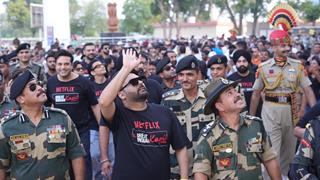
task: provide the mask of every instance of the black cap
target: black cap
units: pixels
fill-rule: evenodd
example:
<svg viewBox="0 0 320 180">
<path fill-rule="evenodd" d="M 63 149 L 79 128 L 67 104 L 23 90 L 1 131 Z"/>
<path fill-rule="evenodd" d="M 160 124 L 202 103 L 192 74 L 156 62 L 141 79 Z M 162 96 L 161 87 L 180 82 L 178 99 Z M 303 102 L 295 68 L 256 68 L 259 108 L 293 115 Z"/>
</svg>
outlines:
<svg viewBox="0 0 320 180">
<path fill-rule="evenodd" d="M 227 65 L 227 61 L 228 61 L 227 57 L 223 55 L 215 55 L 213 56 L 209 59 L 209 60 L 207 64 L 207 68 L 209 68 L 214 64 L 222 64 Z"/>
<path fill-rule="evenodd" d="M 30 49 L 30 44 L 28 43 L 22 43 L 22 45 L 21 43 L 17 49 L 16 48 L 16 53 L 19 53 L 19 51 L 27 49 Z"/>
<path fill-rule="evenodd" d="M 17 96 L 18 97 L 21 94 L 27 83 L 36 78 L 34 76 L 29 70 L 26 70 L 17 77 L 13 82 L 10 89 L 10 98 L 11 100 L 15 100 Z"/>
<path fill-rule="evenodd" d="M 14 59 L 17 55 L 17 52 L 15 51 L 13 51 L 6 56 L 9 62 L 13 57 Z"/>
<path fill-rule="evenodd" d="M 251 62 L 251 55 L 248 51 L 244 50 L 236 50 L 236 52 L 234 52 L 233 56 L 232 56 L 234 64 L 236 64 L 236 63 L 241 56 L 243 56 L 250 64 Z"/>
<path fill-rule="evenodd" d="M 162 72 L 164 67 L 168 64 L 170 63 L 170 59 L 166 57 L 165 57 L 157 63 L 156 68 L 156 74 L 158 74 Z"/>
<path fill-rule="evenodd" d="M 6 55 L 2 55 L 1 57 L 0 55 L 0 64 L 8 64 L 9 60 Z"/>
<path fill-rule="evenodd" d="M 221 93 L 229 87 L 231 86 L 235 87 L 238 85 L 238 81 L 230 81 L 226 79 L 222 78 L 216 80 L 211 82 L 206 88 L 204 92 L 205 95 L 207 99 L 204 108 L 204 114 L 207 115 L 212 113 L 215 112 L 216 109 L 214 105 L 213 105 L 216 101 Z"/>
<path fill-rule="evenodd" d="M 178 62 L 178 63 L 176 67 L 176 73 L 178 73 L 184 70 L 198 70 L 199 65 L 198 64 L 198 60 L 195 56 L 191 55 L 189 55 L 184 57 Z"/>
</svg>

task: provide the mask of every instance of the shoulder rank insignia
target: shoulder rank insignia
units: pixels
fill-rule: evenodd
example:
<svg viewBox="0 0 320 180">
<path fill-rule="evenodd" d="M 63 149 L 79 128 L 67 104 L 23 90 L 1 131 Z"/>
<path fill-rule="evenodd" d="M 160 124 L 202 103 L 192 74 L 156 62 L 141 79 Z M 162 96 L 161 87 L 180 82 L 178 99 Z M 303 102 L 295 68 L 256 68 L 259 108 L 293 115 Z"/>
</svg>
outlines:
<svg viewBox="0 0 320 180">
<path fill-rule="evenodd" d="M 244 115 L 245 117 L 245 119 L 251 120 L 262 121 L 262 119 L 258 117 L 249 115 Z"/>
<path fill-rule="evenodd" d="M 207 135 L 212 129 L 213 128 L 215 127 L 217 121 L 213 121 L 207 124 L 206 125 L 201 131 L 201 135 L 205 137 L 207 136 Z"/>
<path fill-rule="evenodd" d="M 174 96 L 178 94 L 179 94 L 180 90 L 181 89 L 174 89 L 172 90 L 171 90 L 163 94 L 162 97 L 164 99 L 168 97 Z"/>
</svg>

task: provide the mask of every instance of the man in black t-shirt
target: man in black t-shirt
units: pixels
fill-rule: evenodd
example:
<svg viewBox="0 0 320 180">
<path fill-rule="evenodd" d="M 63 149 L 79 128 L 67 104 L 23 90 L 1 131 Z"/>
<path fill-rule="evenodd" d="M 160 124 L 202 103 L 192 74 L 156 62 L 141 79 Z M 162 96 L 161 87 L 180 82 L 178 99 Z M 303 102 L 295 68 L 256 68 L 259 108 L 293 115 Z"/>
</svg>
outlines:
<svg viewBox="0 0 320 180">
<path fill-rule="evenodd" d="M 69 115 L 75 124 L 80 136 L 81 141 L 86 151 L 87 155 L 85 158 L 86 162 L 86 179 L 92 179 L 90 149 L 90 136 L 89 125 L 90 121 L 89 114 L 89 108 L 91 108 L 96 118 L 96 121 L 100 120 L 100 111 L 93 87 L 89 80 L 82 76 L 78 75 L 72 71 L 72 67 L 73 57 L 68 51 L 64 50 L 57 51 L 56 60 L 56 65 L 57 75 L 51 77 L 48 82 L 47 89 L 47 95 L 50 102 L 57 108 L 65 110 Z"/>
<path fill-rule="evenodd" d="M 147 103 L 148 92 L 143 82 L 143 77 L 130 73 L 132 70 L 140 64 L 140 59 L 136 57 L 131 48 L 123 53 L 123 65 L 118 73 L 102 92 L 99 102 L 103 119 L 100 124 L 103 125 L 108 125 L 113 133 L 115 144 L 115 162 L 112 174 L 112 180 L 119 180 L 125 179 L 136 180 L 160 180 L 169 179 L 170 175 L 169 150 L 171 144 L 176 153 L 179 164 L 181 169 L 180 173 L 182 179 L 188 179 L 188 160 L 186 147 L 188 140 L 182 128 L 175 115 L 169 109 L 159 105 Z M 109 159 L 106 158 L 101 161 L 103 174 L 108 174 L 110 170 L 108 165 Z M 105 136 L 101 131 L 100 137 Z M 106 145 L 101 143 L 100 146 L 104 147 Z"/>
<path fill-rule="evenodd" d="M 251 98 L 253 90 L 253 85 L 255 81 L 255 74 L 251 71 L 250 70 L 251 64 L 252 66 L 251 60 L 251 56 L 249 52 L 245 50 L 237 50 L 233 55 L 233 60 L 236 67 L 237 71 L 226 78 L 233 81 L 238 81 L 241 85 L 241 91 L 243 92 L 245 99 L 246 105 L 245 110 L 247 110 L 247 112 L 250 106 Z M 261 115 L 262 101 L 260 101 L 257 111 L 256 116 L 260 117 Z"/>
</svg>

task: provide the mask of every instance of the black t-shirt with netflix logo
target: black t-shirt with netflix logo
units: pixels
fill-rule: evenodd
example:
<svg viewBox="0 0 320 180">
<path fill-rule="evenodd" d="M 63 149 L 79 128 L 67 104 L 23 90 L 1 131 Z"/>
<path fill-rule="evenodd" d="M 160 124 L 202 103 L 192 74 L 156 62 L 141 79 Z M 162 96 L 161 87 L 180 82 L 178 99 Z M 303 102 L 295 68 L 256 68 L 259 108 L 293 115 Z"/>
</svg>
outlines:
<svg viewBox="0 0 320 180">
<path fill-rule="evenodd" d="M 142 111 L 133 111 L 124 107 L 121 101 L 117 98 L 116 103 L 116 111 L 112 122 L 111 123 L 102 118 L 99 124 L 103 126 L 107 125 L 111 130 L 114 136 L 115 152 L 115 162 L 112 175 L 113 180 L 131 179 L 132 180 L 161 180 L 170 179 L 169 149 L 170 145 L 175 149 L 180 149 L 188 145 L 188 139 L 175 115 L 168 109 L 160 105 L 154 104 L 148 104 L 148 107 Z"/>
<path fill-rule="evenodd" d="M 89 130 L 90 117 L 89 119 L 89 110 L 92 105 L 98 104 L 97 98 L 96 98 L 94 89 L 92 85 L 89 80 L 82 76 L 78 76 L 77 78 L 67 82 L 63 82 L 58 80 L 57 75 L 56 75 L 49 79 L 47 86 L 47 93 L 48 99 L 54 106 L 54 107 L 62 109 L 66 111 L 74 122 L 79 133 Z"/>
</svg>

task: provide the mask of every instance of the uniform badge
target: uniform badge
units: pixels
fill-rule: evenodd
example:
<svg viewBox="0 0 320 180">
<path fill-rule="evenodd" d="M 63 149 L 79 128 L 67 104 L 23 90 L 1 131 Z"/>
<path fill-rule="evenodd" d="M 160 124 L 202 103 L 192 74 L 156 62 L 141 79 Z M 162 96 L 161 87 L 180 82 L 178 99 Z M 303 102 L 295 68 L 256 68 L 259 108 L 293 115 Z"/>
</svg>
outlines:
<svg viewBox="0 0 320 180">
<path fill-rule="evenodd" d="M 222 83 L 226 85 L 230 84 L 229 83 L 229 81 L 227 79 L 221 78 Z"/>
<path fill-rule="evenodd" d="M 270 75 L 274 73 L 274 70 L 273 69 L 269 69 L 269 73 Z"/>
<path fill-rule="evenodd" d="M 219 159 L 219 165 L 225 167 L 226 167 L 230 166 L 231 162 L 230 158 L 221 158 L 223 159 Z"/>
<path fill-rule="evenodd" d="M 196 66 L 194 62 L 192 62 L 191 65 L 192 70 L 194 67 L 195 69 L 195 65 Z"/>
<path fill-rule="evenodd" d="M 232 150 L 233 146 L 231 142 L 229 143 L 221 144 L 213 146 L 212 150 L 214 151 L 212 152 L 217 152 L 224 151 L 226 152 L 231 150 L 232 153 Z"/>
<path fill-rule="evenodd" d="M 60 125 L 54 125 L 47 128 L 47 139 L 48 143 L 62 143 L 66 141 L 65 128 L 64 126 Z"/>
<path fill-rule="evenodd" d="M 29 138 L 29 135 L 27 134 L 20 134 L 18 135 L 10 136 L 10 140 L 12 143 L 12 150 L 17 151 L 18 151 L 30 148 L 31 146 Z"/>
<path fill-rule="evenodd" d="M 24 160 L 28 158 L 28 156 L 27 152 L 21 152 L 16 154 L 16 159 L 19 160 Z"/>
<path fill-rule="evenodd" d="M 232 149 L 231 148 L 227 148 L 226 151 L 227 153 L 231 153 L 232 151 Z"/>
<path fill-rule="evenodd" d="M 290 72 L 295 72 L 295 69 L 294 68 L 290 68 L 289 71 Z"/>
</svg>

